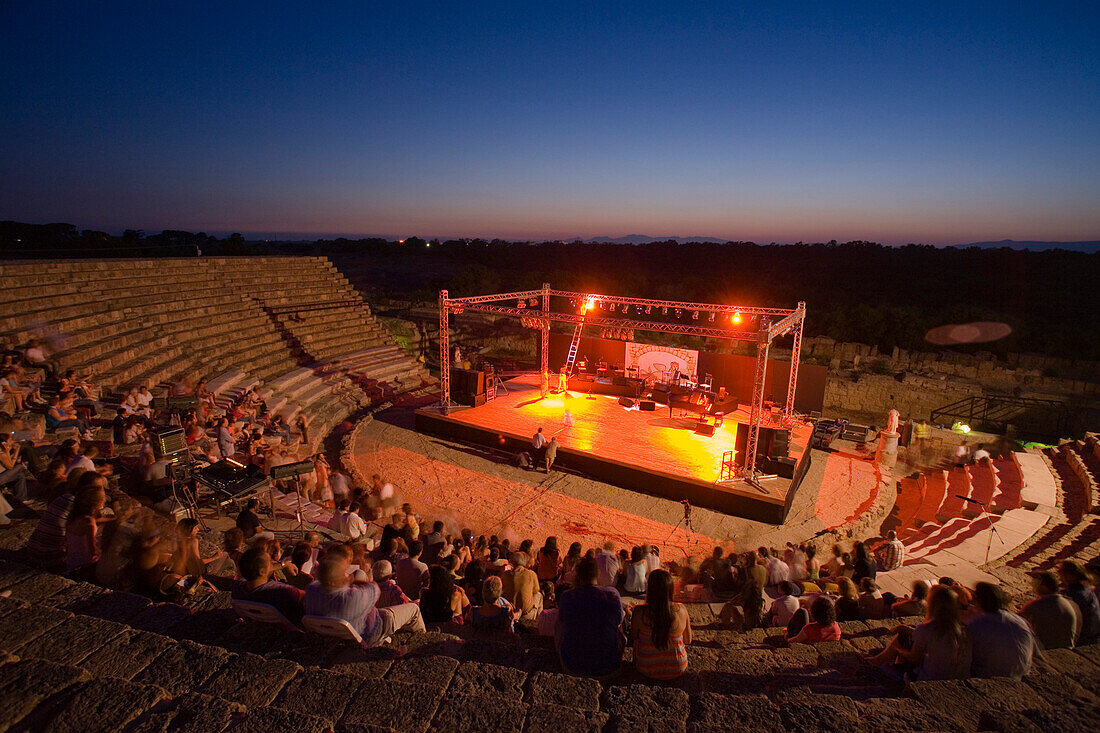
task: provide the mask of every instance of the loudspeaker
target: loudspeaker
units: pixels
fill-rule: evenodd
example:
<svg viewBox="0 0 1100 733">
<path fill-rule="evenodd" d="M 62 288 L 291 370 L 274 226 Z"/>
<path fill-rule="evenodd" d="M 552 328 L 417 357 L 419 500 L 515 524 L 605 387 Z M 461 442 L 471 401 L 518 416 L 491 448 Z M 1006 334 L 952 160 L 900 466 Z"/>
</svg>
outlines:
<svg viewBox="0 0 1100 733">
<path fill-rule="evenodd" d="M 280 479 L 289 478 L 314 471 L 314 466 L 312 460 L 305 460 L 294 463 L 277 466 L 273 466 L 270 471 L 270 477 L 273 479 Z"/>
<path fill-rule="evenodd" d="M 788 455 L 789 451 L 789 430 L 775 430 L 772 441 L 771 448 L 769 455 L 775 457 L 784 457 Z"/>
<path fill-rule="evenodd" d="M 670 388 L 670 384 L 658 382 L 653 385 L 653 392 L 668 392 Z"/>
<path fill-rule="evenodd" d="M 651 400 L 641 400 L 639 403 L 639 409 L 642 411 L 648 411 L 653 412 L 656 408 L 656 403 Z"/>
<path fill-rule="evenodd" d="M 628 407 L 634 407 L 634 400 L 630 398 L 626 397 L 619 397 L 618 402 L 621 406 Z"/>
<path fill-rule="evenodd" d="M 775 474 L 780 477 L 789 479 L 793 478 L 795 466 L 794 459 L 787 457 L 775 458 L 777 457 L 770 457 L 763 460 L 762 469 L 765 473 Z"/>
<path fill-rule="evenodd" d="M 715 425 L 704 422 L 699 422 L 694 430 L 695 434 L 711 437 L 715 434 Z"/>
<path fill-rule="evenodd" d="M 481 371 L 476 371 L 470 370 L 467 374 L 467 390 L 473 394 L 478 395 L 485 394 L 486 390 L 485 374 Z"/>
</svg>

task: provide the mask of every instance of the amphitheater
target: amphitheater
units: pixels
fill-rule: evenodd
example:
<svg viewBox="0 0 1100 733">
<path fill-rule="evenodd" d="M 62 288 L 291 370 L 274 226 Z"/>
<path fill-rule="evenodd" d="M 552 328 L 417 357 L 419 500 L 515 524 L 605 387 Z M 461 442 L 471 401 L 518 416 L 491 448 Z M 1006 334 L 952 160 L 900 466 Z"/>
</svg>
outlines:
<svg viewBox="0 0 1100 733">
<path fill-rule="evenodd" d="M 255 386 L 272 412 L 308 427 L 295 435 L 296 458 L 324 452 L 362 487 L 381 472 L 425 520 L 444 519 L 449 528 L 540 541 L 548 534 L 586 546 L 657 544 L 666 560 L 706 555 L 713 544 L 739 549 L 812 540 L 819 548 L 897 531 L 908 552 L 903 567 L 880 575 L 880 586 L 902 595 L 914 579 L 1000 582 L 1019 602 L 1030 597 L 1029 571 L 1053 569 L 1061 560 L 1092 561 L 1100 554 L 1100 445 L 1092 435 L 1051 448 L 1008 451 L 987 462 L 961 468 L 886 462 L 851 445 L 814 457 L 813 490 L 800 492 L 785 526 L 771 526 L 697 509 L 693 533 L 678 525 L 680 506 L 565 472 L 547 475 L 522 471 L 488 452 L 418 434 L 407 428 L 407 410 L 432 401 L 436 382 L 419 361 L 398 346 L 347 278 L 325 257 L 218 258 L 5 262 L 0 269 L 0 336 L 10 347 L 41 338 L 61 365 L 89 375 L 111 406 L 132 386 L 147 385 L 161 398 L 204 376 L 220 407 L 231 405 Z M 893 625 L 923 618 L 843 621 L 841 641 L 790 645 L 779 627 L 736 631 L 719 622 L 720 608 L 696 588 L 681 587 L 694 627 L 687 674 L 671 682 L 656 682 L 635 671 L 628 646 L 622 673 L 606 682 L 566 675 L 549 638 L 532 633 L 486 638 L 452 626 L 396 636 L 378 648 L 239 617 L 228 591 L 204 588 L 174 601 L 154 599 L 39 570 L 30 564 L 24 546 L 46 504 L 33 498 L 14 510 L 0 533 L 0 730 L 257 731 L 641 730 L 1094 731 L 1100 706 L 1100 645 L 1043 651 L 1026 677 L 915 682 L 895 682 L 861 660 L 886 646 Z M 301 499 L 286 486 L 273 492 L 276 520 L 324 530 L 332 510 Z M 73 433 L 48 431 L 41 412 L 13 415 L 17 436 L 46 447 Z M 989 505 L 990 513 L 975 512 L 962 496 Z M 949 450 L 950 431 L 937 431 L 936 440 Z M 203 537 L 204 547 L 218 545 L 219 531 Z"/>
</svg>

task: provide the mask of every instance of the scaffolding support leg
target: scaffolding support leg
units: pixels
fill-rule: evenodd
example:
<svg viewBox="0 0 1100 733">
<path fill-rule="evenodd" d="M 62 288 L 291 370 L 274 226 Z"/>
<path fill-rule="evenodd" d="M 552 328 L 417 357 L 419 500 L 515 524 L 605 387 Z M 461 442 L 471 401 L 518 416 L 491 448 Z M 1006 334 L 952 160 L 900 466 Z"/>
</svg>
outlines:
<svg viewBox="0 0 1100 733">
<path fill-rule="evenodd" d="M 784 418 L 788 423 L 793 420 L 795 412 L 794 404 L 797 386 L 797 379 L 800 361 L 800 354 L 804 323 L 805 303 L 799 301 L 798 308 L 803 314 L 799 320 L 793 338 L 787 395 L 784 413 Z"/>
<path fill-rule="evenodd" d="M 447 290 L 441 290 L 439 298 L 439 337 L 440 359 L 440 376 L 441 398 L 440 406 L 442 414 L 447 414 L 451 405 L 450 392 L 450 361 L 449 338 L 449 295 Z"/>
<path fill-rule="evenodd" d="M 541 340 L 540 347 L 540 389 L 541 397 L 546 398 L 549 393 L 549 356 L 550 312 L 550 286 L 547 282 L 542 285 L 541 306 L 543 321 L 540 331 Z"/>
<path fill-rule="evenodd" d="M 746 446 L 746 453 L 743 457 L 743 476 L 750 481 L 756 480 L 757 472 L 757 464 L 756 457 L 759 441 L 760 426 L 763 415 L 763 406 L 766 382 L 767 364 L 770 343 L 769 324 L 762 317 L 758 333 L 757 350 L 757 359 L 754 380 L 753 400 L 750 410 L 749 433 Z"/>
</svg>

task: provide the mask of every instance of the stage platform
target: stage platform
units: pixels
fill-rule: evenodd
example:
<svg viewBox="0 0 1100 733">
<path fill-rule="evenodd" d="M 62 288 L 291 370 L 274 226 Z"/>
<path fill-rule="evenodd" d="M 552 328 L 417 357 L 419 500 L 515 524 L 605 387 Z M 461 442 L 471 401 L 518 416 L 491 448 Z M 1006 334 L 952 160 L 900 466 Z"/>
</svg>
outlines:
<svg viewBox="0 0 1100 733">
<path fill-rule="evenodd" d="M 719 481 L 723 452 L 735 449 L 738 422 L 748 423 L 748 406 L 743 406 L 735 413 L 727 415 L 712 437 L 694 433 L 699 416 L 674 410 L 672 418 L 667 405 L 658 405 L 655 413 L 621 406 L 617 397 L 569 392 L 540 398 L 537 374 L 508 380 L 505 392 L 498 389 L 496 398 L 479 407 L 451 407 L 445 415 L 438 406 L 417 409 L 415 421 L 417 431 L 515 452 L 531 449 L 531 437 L 540 426 L 547 439 L 558 437 L 557 466 L 565 466 L 614 485 L 677 501 L 686 499 L 695 505 L 759 521 L 782 524 L 809 457 L 807 447 L 811 428 L 800 424 L 790 433 L 790 456 L 796 460 L 795 480 L 766 476 L 755 486 L 742 481 Z M 571 412 L 574 425 L 565 426 L 565 411 Z"/>
</svg>

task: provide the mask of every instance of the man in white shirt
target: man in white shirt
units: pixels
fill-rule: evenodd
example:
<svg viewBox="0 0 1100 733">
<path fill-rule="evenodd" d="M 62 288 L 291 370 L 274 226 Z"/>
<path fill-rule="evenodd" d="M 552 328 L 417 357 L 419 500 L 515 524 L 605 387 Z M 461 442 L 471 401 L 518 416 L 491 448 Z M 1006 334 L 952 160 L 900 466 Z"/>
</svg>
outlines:
<svg viewBox="0 0 1100 733">
<path fill-rule="evenodd" d="M 595 558 L 598 571 L 597 584 L 601 586 L 610 587 L 614 587 L 617 575 L 620 568 L 620 563 L 619 558 L 614 549 L 614 545 L 610 542 L 606 542 L 602 550 Z"/>
<path fill-rule="evenodd" d="M 542 449 L 546 442 L 543 432 L 543 428 L 539 427 L 532 438 L 532 445 L 535 450 L 538 451 Z"/>
<path fill-rule="evenodd" d="M 366 534 L 367 529 L 365 522 L 358 514 L 360 507 L 358 502 L 352 502 L 347 513 L 344 518 L 343 522 L 344 526 L 344 534 L 353 539 L 356 539 Z"/>
<path fill-rule="evenodd" d="M 136 396 L 136 400 L 139 408 L 139 412 L 144 415 L 151 415 L 152 411 L 151 407 L 153 400 L 153 396 L 147 386 L 142 385 L 139 390 L 138 394 Z"/>
<path fill-rule="evenodd" d="M 98 454 L 98 448 L 93 444 L 86 447 L 83 453 L 72 460 L 67 467 L 67 474 L 71 474 L 75 470 L 80 469 L 84 471 L 95 471 L 95 466 L 93 460 Z"/>
<path fill-rule="evenodd" d="M 647 575 L 655 570 L 660 569 L 661 563 L 659 552 L 659 548 L 655 545 L 651 545 L 645 557 L 645 559 L 647 566 Z"/>
</svg>

